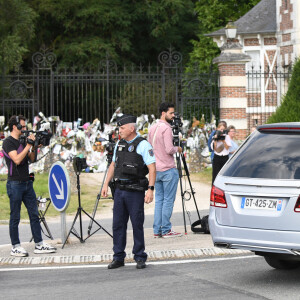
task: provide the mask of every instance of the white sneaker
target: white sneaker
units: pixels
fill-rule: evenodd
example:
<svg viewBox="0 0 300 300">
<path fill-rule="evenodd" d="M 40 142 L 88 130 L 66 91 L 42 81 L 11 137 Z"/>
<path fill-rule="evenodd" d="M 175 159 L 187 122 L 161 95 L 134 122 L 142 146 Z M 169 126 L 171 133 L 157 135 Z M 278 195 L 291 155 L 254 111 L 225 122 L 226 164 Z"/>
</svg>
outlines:
<svg viewBox="0 0 300 300">
<path fill-rule="evenodd" d="M 27 257 L 28 256 L 28 252 L 22 247 L 20 246 L 16 246 L 18 247 L 13 247 L 11 250 L 11 256 L 23 257 Z"/>
<path fill-rule="evenodd" d="M 56 248 L 44 242 L 42 243 L 44 244 L 37 246 L 36 244 L 35 248 L 34 253 L 39 254 L 48 253 L 52 253 L 56 252 Z"/>
</svg>

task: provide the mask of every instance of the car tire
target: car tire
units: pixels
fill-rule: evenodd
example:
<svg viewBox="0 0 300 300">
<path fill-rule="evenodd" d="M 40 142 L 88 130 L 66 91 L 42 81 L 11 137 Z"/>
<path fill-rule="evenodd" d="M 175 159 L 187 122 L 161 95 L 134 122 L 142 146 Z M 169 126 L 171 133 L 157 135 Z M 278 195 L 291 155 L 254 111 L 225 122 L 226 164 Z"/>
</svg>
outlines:
<svg viewBox="0 0 300 300">
<path fill-rule="evenodd" d="M 272 267 L 276 269 L 287 270 L 295 269 L 299 267 L 300 267 L 300 261 L 296 261 L 282 260 L 276 257 L 264 256 L 264 258 L 268 264 Z"/>
</svg>

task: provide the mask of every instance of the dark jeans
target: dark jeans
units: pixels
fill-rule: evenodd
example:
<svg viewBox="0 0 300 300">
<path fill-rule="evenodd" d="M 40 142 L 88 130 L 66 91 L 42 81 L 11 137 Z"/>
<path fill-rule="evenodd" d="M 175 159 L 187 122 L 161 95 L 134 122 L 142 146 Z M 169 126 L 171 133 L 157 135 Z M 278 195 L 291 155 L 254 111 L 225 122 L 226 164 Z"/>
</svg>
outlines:
<svg viewBox="0 0 300 300">
<path fill-rule="evenodd" d="M 227 161 L 228 161 L 229 157 L 228 155 L 224 156 L 221 156 L 214 154 L 213 163 L 213 169 L 212 180 L 212 184 L 213 184 L 216 177 L 220 171 Z"/>
<path fill-rule="evenodd" d="M 33 181 L 7 181 L 6 188 L 7 186 L 7 193 L 10 200 L 10 216 L 9 231 L 12 245 L 20 244 L 19 236 L 19 232 L 18 225 L 19 227 L 21 206 L 22 201 L 27 209 L 30 221 L 31 230 L 35 243 L 38 243 L 42 241 L 41 230 L 39 219 L 39 215 L 38 210 L 36 199 L 36 195 L 33 188 Z"/>
<path fill-rule="evenodd" d="M 114 260 L 123 261 L 126 255 L 125 250 L 126 245 L 127 225 L 130 216 L 133 232 L 134 244 L 132 252 L 133 252 L 135 261 L 141 260 L 146 261 L 148 255 L 145 253 L 144 230 L 143 226 L 144 222 L 144 199 L 145 193 L 137 191 L 131 191 L 121 190 L 117 188 L 114 195 L 113 220 L 113 242 Z"/>
</svg>

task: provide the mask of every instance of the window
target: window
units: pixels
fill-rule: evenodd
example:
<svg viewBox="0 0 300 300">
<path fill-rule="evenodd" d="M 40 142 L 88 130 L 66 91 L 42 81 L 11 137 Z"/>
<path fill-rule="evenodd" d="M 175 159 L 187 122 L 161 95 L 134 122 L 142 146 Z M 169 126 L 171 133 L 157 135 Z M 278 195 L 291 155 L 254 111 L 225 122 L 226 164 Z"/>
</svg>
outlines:
<svg viewBox="0 0 300 300">
<path fill-rule="evenodd" d="M 245 53 L 251 57 L 251 61 L 246 64 L 246 70 L 248 77 L 248 81 L 247 90 L 250 91 L 260 91 L 261 87 L 261 77 L 260 58 L 260 51 L 246 51 Z"/>
<path fill-rule="evenodd" d="M 300 179 L 300 154 L 299 150 L 300 146 L 300 135 L 296 133 L 262 132 L 256 132 L 242 147 L 225 167 L 221 170 L 220 175 L 234 177 L 260 178 L 279 179 Z"/>
</svg>

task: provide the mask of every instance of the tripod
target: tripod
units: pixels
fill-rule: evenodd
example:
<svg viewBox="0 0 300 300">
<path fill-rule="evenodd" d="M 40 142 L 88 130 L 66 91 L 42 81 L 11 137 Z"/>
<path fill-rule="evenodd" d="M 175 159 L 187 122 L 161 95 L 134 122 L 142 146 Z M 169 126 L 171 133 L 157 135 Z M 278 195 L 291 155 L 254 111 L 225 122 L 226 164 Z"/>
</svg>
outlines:
<svg viewBox="0 0 300 300">
<path fill-rule="evenodd" d="M 52 241 L 53 239 L 53 237 L 51 233 L 45 218 L 46 213 L 51 203 L 50 198 L 41 198 L 41 196 L 37 198 L 38 211 L 39 215 L 39 221 L 41 225 L 41 230 L 48 239 L 49 237 Z M 40 205 L 45 205 L 45 209 L 44 210 L 40 208 Z M 43 223 L 45 230 L 45 231 L 43 230 L 42 225 Z M 30 240 L 31 243 L 33 240 L 33 236 Z M 48 203 L 46 207 L 46 202 L 48 202 Z"/>
<path fill-rule="evenodd" d="M 112 161 L 113 155 L 114 145 L 111 141 L 112 139 L 110 135 L 110 141 L 107 147 L 107 167 L 105 172 L 100 190 L 97 196 L 97 197 L 93 211 L 92 215 L 92 219 L 90 221 L 87 234 L 90 236 L 92 234 L 90 234 L 95 216 L 97 211 L 98 205 L 101 198 L 101 194 L 104 183 L 105 182 L 107 173 L 110 165 Z M 113 199 L 114 194 L 114 190 L 111 186 L 112 196 L 113 197 L 108 199 Z M 99 230 L 98 228 L 98 230 L 92 233 L 93 234 Z"/>
<path fill-rule="evenodd" d="M 91 216 L 81 207 L 80 190 L 80 171 L 76 170 L 77 180 L 78 200 L 78 207 L 77 212 L 71 227 L 62 247 L 62 249 L 63 249 L 71 233 L 79 239 L 81 243 L 83 243 L 90 237 L 99 230 L 102 229 L 110 236 L 112 237 L 112 235 L 106 230 Z M 89 235 L 84 239 L 83 237 L 82 226 L 82 212 L 88 217 L 90 218 L 92 222 L 96 223 L 99 227 L 93 234 Z M 74 226 L 78 217 L 79 217 L 80 233 L 80 234 L 75 230 Z"/>
<path fill-rule="evenodd" d="M 182 154 L 184 153 L 179 154 L 177 151 L 176 156 L 177 167 L 179 174 L 180 188 L 182 201 L 183 217 L 184 222 L 184 226 L 185 234 L 187 234 L 186 223 L 185 213 L 186 211 L 184 202 L 186 199 L 185 200 L 185 195 L 187 192 L 188 191 L 183 191 L 182 179 L 183 175 L 182 172 L 182 168 L 181 161 L 182 161 L 185 172 L 185 176 L 187 177 L 189 184 L 191 192 L 194 202 L 199 219 L 201 222 L 201 219 L 196 201 L 195 197 L 195 193 L 190 180 L 189 172 L 184 155 Z"/>
<path fill-rule="evenodd" d="M 92 235 L 98 231 L 100 229 L 98 229 L 94 232 L 91 234 L 90 235 L 92 227 L 97 210 L 99 202 L 101 198 L 101 194 L 102 190 L 106 177 L 111 161 L 107 163 L 107 166 L 103 179 L 99 193 L 98 192 L 97 197 L 93 211 L 91 220 L 90 221 L 88 228 L 88 233 L 87 231 L 88 236 Z M 113 195 L 113 190 L 112 193 Z M 109 199 L 111 199 L 110 197 Z"/>
</svg>

